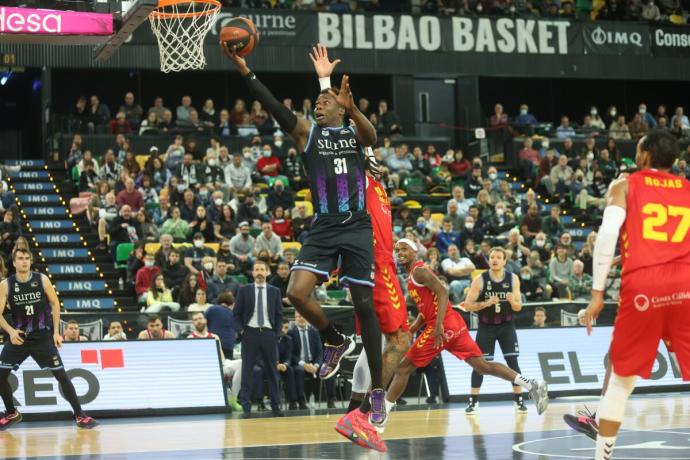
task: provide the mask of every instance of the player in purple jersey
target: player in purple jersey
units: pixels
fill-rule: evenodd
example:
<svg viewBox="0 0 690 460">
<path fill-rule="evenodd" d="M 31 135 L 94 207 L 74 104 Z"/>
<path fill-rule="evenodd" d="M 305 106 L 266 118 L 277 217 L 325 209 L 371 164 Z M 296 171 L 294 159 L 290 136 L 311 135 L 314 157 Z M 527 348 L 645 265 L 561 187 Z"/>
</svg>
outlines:
<svg viewBox="0 0 690 460">
<path fill-rule="evenodd" d="M 341 258 L 340 272 L 342 281 L 349 284 L 355 310 L 360 323 L 362 340 L 368 356 L 373 389 L 370 401 L 365 399 L 363 411 L 368 411 L 371 403 L 372 419 L 385 418 L 384 393 L 382 386 L 381 361 L 381 330 L 373 308 L 374 266 L 372 228 L 365 201 L 365 179 L 366 161 L 362 146 L 376 144 L 376 131 L 365 115 L 361 113 L 354 102 L 347 75 L 343 76 L 339 92 L 330 88 L 320 93 L 315 104 L 315 123 L 297 117 L 274 97 L 249 68 L 245 60 L 226 47 L 221 47 L 244 78 L 250 92 L 276 120 L 284 132 L 289 133 L 302 155 L 310 186 L 315 216 L 309 235 L 293 267 L 293 273 L 288 288 L 288 297 L 299 313 L 320 332 L 324 343 L 324 361 L 318 375 L 324 379 L 330 378 L 338 371 L 341 359 L 352 352 L 355 347 L 354 341 L 340 333 L 329 321 L 320 305 L 311 295 L 316 285 L 326 279 Z M 315 48 L 311 57 L 318 75 L 329 75 L 339 61 L 329 62 L 326 54 Z M 343 121 L 346 115 L 353 121 L 354 127 L 347 126 Z"/>
<path fill-rule="evenodd" d="M 4 403 L 6 412 L 0 419 L 0 432 L 23 419 L 21 415 L 14 405 L 12 391 L 9 381 L 11 370 L 16 370 L 30 356 L 43 369 L 51 372 L 59 383 L 62 394 L 72 407 L 76 424 L 82 428 L 91 428 L 97 425 L 97 421 L 83 413 L 74 387 L 66 373 L 58 349 L 62 343 L 62 337 L 59 333 L 60 304 L 54 288 L 47 276 L 31 270 L 32 254 L 28 249 L 15 248 L 12 254 L 12 258 L 16 273 L 0 283 L 0 327 L 9 335 L 9 341 L 4 344 L 0 353 L 0 396 Z M 11 313 L 12 325 L 8 323 L 2 315 L 7 305 Z"/>
</svg>

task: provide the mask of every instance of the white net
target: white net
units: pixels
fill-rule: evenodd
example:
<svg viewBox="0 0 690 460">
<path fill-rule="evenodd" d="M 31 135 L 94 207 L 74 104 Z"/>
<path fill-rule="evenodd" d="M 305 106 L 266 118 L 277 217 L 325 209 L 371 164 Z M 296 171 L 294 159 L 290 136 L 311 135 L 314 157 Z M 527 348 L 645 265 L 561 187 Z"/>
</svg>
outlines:
<svg viewBox="0 0 690 460">
<path fill-rule="evenodd" d="M 203 69 L 207 63 L 204 54 L 204 41 L 207 34 L 213 26 L 220 9 L 220 3 L 216 0 L 190 0 L 186 1 L 172 0 L 161 0 L 158 7 L 149 17 L 152 30 L 158 41 L 160 57 L 161 71 L 166 73 L 186 70 Z"/>
</svg>

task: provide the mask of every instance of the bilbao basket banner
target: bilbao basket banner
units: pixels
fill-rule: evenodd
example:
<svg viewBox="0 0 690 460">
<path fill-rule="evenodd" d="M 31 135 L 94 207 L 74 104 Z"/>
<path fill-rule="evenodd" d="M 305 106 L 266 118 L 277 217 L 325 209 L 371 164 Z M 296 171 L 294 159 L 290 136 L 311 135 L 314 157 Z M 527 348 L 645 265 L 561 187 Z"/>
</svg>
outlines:
<svg viewBox="0 0 690 460">
<path fill-rule="evenodd" d="M 60 351 L 67 372 L 86 411 L 168 409 L 225 407 L 226 403 L 223 377 L 219 362 L 217 342 L 212 339 L 191 340 L 165 340 L 109 342 L 85 342 L 65 343 Z M 61 396 L 58 384 L 50 372 L 39 369 L 35 362 L 29 358 L 23 364 L 18 371 L 11 374 L 10 379 L 15 403 L 23 413 L 43 413 L 71 411 L 69 404 Z"/>
<path fill-rule="evenodd" d="M 568 328 L 518 329 L 519 354 L 519 363 L 522 374 L 529 378 L 544 379 L 549 385 L 549 392 L 581 390 L 601 390 L 605 373 L 605 361 L 611 340 L 613 327 L 595 327 L 591 336 L 587 336 L 585 327 Z M 638 379 L 635 387 L 673 386 L 688 383 L 682 381 L 679 370 L 670 360 L 665 345 L 661 341 L 650 380 Z M 472 368 L 444 350 L 442 357 L 450 395 L 469 395 Z M 509 384 L 502 380 L 487 376 L 482 383 L 482 394 L 502 394 L 511 392 Z M 495 360 L 501 362 L 505 361 L 497 343 L 495 351 Z M 471 331 L 472 336 L 476 337 L 476 331 Z"/>
</svg>

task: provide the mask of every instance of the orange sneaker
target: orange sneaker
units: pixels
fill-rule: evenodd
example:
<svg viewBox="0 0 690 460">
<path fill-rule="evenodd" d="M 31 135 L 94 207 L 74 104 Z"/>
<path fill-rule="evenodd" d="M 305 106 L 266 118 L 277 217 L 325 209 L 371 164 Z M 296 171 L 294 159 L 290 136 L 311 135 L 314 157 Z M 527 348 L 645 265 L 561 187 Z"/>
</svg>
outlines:
<svg viewBox="0 0 690 460">
<path fill-rule="evenodd" d="M 347 438 L 354 443 L 362 447 L 379 451 L 383 453 L 387 452 L 387 447 L 384 441 L 380 439 L 378 433 L 368 420 L 368 416 L 357 409 L 341 417 L 336 426 L 336 431 Z"/>
</svg>

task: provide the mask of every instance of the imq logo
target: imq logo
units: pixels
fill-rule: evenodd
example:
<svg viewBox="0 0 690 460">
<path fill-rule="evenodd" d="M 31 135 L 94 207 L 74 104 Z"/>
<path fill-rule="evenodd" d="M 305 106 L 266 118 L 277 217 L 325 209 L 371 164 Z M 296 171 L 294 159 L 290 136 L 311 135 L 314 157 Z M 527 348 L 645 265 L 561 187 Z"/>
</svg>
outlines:
<svg viewBox="0 0 690 460">
<path fill-rule="evenodd" d="M 24 401 L 25 406 L 54 406 L 58 404 L 55 392 L 56 388 L 64 399 L 64 394 L 50 372 L 46 370 L 25 370 L 22 374 L 23 381 Z M 97 365 L 103 370 L 110 369 L 125 368 L 124 353 L 123 349 L 105 349 L 101 350 L 81 350 L 81 365 Z M 80 379 L 86 383 L 86 391 L 77 397 L 81 404 L 86 405 L 97 399 L 100 391 L 100 383 L 97 376 L 87 368 L 76 368 L 65 371 L 71 382 Z M 13 394 L 19 387 L 17 377 L 12 373 L 9 378 Z M 14 405 L 21 406 L 20 402 L 14 399 Z"/>
<path fill-rule="evenodd" d="M 591 38 L 594 43 L 599 46 L 606 45 L 633 45 L 639 47 L 643 47 L 643 38 L 641 33 L 637 32 L 628 32 L 619 30 L 615 31 L 606 31 L 600 26 L 591 32 Z"/>
</svg>

